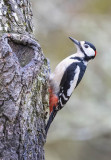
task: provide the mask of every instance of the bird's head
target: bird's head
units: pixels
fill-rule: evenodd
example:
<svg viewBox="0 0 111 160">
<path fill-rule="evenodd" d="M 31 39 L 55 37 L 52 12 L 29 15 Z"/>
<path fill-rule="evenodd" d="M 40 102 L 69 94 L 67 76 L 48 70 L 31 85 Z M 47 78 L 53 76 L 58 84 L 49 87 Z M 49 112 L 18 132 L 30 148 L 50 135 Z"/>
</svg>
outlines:
<svg viewBox="0 0 111 160">
<path fill-rule="evenodd" d="M 77 50 L 77 54 L 78 53 L 82 54 L 86 61 L 87 60 L 88 61 L 95 58 L 96 54 L 96 49 L 94 45 L 89 42 L 83 41 L 77 41 L 77 40 L 70 37 L 69 37 L 73 42 L 76 46 Z"/>
</svg>

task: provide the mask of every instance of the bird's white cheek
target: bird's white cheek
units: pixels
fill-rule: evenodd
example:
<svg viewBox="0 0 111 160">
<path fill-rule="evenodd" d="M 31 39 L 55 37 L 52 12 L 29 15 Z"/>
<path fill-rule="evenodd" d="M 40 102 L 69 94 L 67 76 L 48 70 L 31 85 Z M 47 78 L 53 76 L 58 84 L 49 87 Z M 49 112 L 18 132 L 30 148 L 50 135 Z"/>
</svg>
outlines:
<svg viewBox="0 0 111 160">
<path fill-rule="evenodd" d="M 87 56 L 94 56 L 95 54 L 94 50 L 90 48 L 91 49 L 87 49 L 85 52 Z"/>
</svg>

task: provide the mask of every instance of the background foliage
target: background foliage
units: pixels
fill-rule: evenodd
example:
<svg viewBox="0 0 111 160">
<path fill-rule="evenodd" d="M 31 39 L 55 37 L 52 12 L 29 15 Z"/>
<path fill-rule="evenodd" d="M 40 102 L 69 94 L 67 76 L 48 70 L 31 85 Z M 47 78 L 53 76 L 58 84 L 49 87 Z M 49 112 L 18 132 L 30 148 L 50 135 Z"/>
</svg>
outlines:
<svg viewBox="0 0 111 160">
<path fill-rule="evenodd" d="M 74 92 L 70 100 L 67 104 L 64 109 L 60 111 L 56 117 L 54 122 L 50 129 L 46 146 L 46 160 L 94 160 L 98 159 L 105 160 L 110 160 L 111 154 L 111 88 L 111 76 L 110 72 L 111 68 L 111 20 L 111 0 L 68 0 L 36 0 L 38 1 L 32 0 L 34 19 L 35 32 L 36 36 L 40 43 L 44 51 L 46 57 L 48 57 L 50 61 L 52 72 L 56 65 L 64 58 L 75 52 L 76 50 L 72 42 L 68 39 L 69 35 L 76 39 L 81 40 L 85 40 L 91 42 L 96 46 L 97 50 L 97 57 L 92 61 L 90 63 L 84 77 L 82 81 L 78 87 Z"/>
</svg>

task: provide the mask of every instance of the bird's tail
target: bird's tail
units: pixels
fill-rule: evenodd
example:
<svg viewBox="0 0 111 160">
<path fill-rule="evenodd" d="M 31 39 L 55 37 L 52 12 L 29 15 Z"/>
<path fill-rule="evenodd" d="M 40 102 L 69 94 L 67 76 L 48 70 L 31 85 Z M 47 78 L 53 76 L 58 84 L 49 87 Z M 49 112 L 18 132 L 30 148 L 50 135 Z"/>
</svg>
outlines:
<svg viewBox="0 0 111 160">
<path fill-rule="evenodd" d="M 47 124 L 45 128 L 46 135 L 47 135 L 49 128 L 56 115 L 58 110 L 57 110 L 55 106 L 53 106 L 53 109 L 48 120 Z"/>
</svg>

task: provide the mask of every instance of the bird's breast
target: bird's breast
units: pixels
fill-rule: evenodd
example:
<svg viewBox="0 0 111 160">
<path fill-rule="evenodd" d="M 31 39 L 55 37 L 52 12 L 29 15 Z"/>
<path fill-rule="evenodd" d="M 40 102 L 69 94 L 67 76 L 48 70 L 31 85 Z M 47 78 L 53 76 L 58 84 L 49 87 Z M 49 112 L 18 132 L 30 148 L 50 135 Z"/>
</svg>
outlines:
<svg viewBox="0 0 111 160">
<path fill-rule="evenodd" d="M 59 91 L 59 89 L 60 83 L 65 71 L 68 67 L 69 66 L 73 63 L 76 63 L 80 61 L 76 60 L 67 58 L 65 59 L 59 63 L 55 69 L 56 70 L 52 73 L 51 74 L 49 80 L 50 84 L 53 88 L 55 93 L 57 94 Z"/>
</svg>

